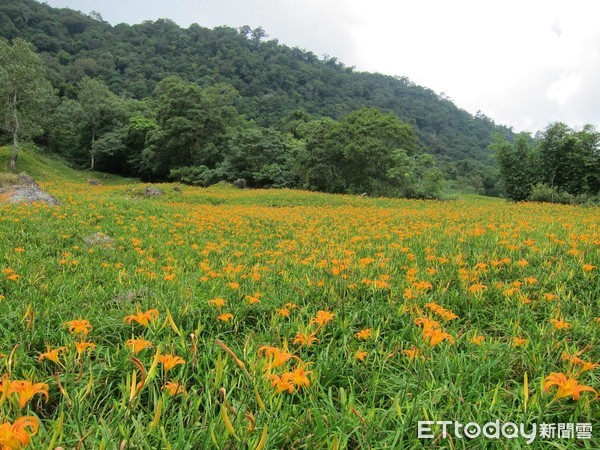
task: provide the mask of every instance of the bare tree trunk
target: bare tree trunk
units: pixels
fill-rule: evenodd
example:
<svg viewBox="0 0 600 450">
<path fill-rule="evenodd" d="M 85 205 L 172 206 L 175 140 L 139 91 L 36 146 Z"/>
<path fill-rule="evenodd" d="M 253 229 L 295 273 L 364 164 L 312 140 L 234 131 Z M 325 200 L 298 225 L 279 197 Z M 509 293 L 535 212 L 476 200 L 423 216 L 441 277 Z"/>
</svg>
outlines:
<svg viewBox="0 0 600 450">
<path fill-rule="evenodd" d="M 13 146 L 12 156 L 10 162 L 10 168 L 12 171 L 16 170 L 16 165 L 18 157 L 18 143 L 19 123 L 16 106 L 17 102 L 17 93 L 15 90 L 14 95 L 13 113 L 12 124 Z"/>
<path fill-rule="evenodd" d="M 94 148 L 93 148 L 95 141 L 95 127 L 94 125 L 92 132 L 92 144 L 90 152 L 91 160 L 91 171 L 94 171 L 95 165 L 95 161 Z"/>
</svg>

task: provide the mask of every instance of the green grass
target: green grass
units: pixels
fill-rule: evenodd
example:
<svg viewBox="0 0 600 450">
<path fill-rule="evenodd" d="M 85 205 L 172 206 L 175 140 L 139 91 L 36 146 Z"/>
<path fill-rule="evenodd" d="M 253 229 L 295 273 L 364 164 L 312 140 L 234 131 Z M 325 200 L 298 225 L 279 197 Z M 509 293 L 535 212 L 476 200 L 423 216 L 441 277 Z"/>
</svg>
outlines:
<svg viewBox="0 0 600 450">
<path fill-rule="evenodd" d="M 62 201 L 61 207 L 0 205 L 0 331 L 0 375 L 47 383 L 49 398 L 38 394 L 20 410 L 16 393 L 0 401 L 0 423 L 26 415 L 37 417 L 42 425 L 30 448 L 125 448 L 134 449 L 256 448 L 265 432 L 265 449 L 528 448 L 524 440 L 444 439 L 437 427 L 435 440 L 417 439 L 418 420 L 495 421 L 525 423 L 588 422 L 594 424 L 594 439 L 537 440 L 530 448 L 598 448 L 600 407 L 592 392 L 582 392 L 580 400 L 555 399 L 556 386 L 543 389 L 548 374 L 561 372 L 599 391 L 598 368 L 582 372 L 580 364 L 562 359 L 563 351 L 592 363 L 599 361 L 600 297 L 600 210 L 559 205 L 515 204 L 470 195 L 450 202 L 375 199 L 287 190 L 240 190 L 221 185 L 205 189 L 163 184 L 164 196 L 148 198 L 137 195 L 147 186 L 123 179 L 93 187 L 84 182 L 88 175 L 24 152 L 19 170 L 35 172 L 43 187 Z M 270 381 L 303 367 L 310 372 L 309 385 L 278 393 Z M 66 321 L 88 319 L 93 327 L 85 339 L 97 345 L 79 357 L 73 344 L 84 336 L 68 332 Z M 431 347 L 415 319 L 435 319 L 451 339 Z M 157 349 L 182 357 L 187 362 L 166 372 L 161 363 L 151 370 Z M 160 315 L 147 328 L 124 317 L 155 308 Z M 83 238 L 99 231 L 114 239 L 113 245 L 90 247 Z M 286 351 L 294 357 L 270 369 L 265 351 Z M 154 345 L 134 356 L 125 342 L 140 336 Z M 168 380 L 183 385 L 188 394 L 171 396 L 163 388 Z M 66 347 L 57 364 L 39 356 L 58 347 Z M 318 338 L 310 347 L 293 343 L 298 332 Z M 332 321 L 320 326 L 313 321 L 320 310 L 334 313 Z M 431 310 L 432 302 L 459 316 L 448 320 Z M 552 319 L 563 319 L 571 328 L 555 329 Z M 366 328 L 372 332 L 365 341 L 355 335 Z M 470 342 L 477 334 L 485 337 L 480 346 Z M 469 290 L 478 284 L 486 287 L 479 295 Z M 528 339 L 527 345 L 514 346 L 514 338 Z M 234 317 L 226 323 L 217 317 L 227 312 Z M 412 362 L 405 349 L 420 352 Z M 356 357 L 359 351 L 368 352 L 363 362 Z M 138 393 L 135 383 L 145 381 Z"/>
<path fill-rule="evenodd" d="M 32 150 L 26 146 L 20 149 L 17 165 L 17 173 L 25 173 L 33 177 L 36 181 L 45 182 L 55 181 L 58 182 L 70 181 L 75 182 L 84 182 L 88 178 L 97 180 L 103 183 L 123 183 L 134 181 L 110 174 L 106 174 L 95 172 L 82 171 L 72 168 L 62 159 L 55 155 L 47 155 L 41 154 Z M 8 173 L 12 150 L 10 147 L 0 147 L 0 172 Z"/>
<path fill-rule="evenodd" d="M 10 173 L 0 173 L 0 188 L 3 188 L 14 185 L 18 182 L 18 178 L 17 175 Z"/>
</svg>

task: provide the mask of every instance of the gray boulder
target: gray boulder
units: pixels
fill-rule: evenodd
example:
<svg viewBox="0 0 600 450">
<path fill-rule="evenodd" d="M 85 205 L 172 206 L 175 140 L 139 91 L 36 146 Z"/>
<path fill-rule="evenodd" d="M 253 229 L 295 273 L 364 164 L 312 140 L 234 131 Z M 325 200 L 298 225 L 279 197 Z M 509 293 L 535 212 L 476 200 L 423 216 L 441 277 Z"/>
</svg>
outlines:
<svg viewBox="0 0 600 450">
<path fill-rule="evenodd" d="M 115 240 L 101 232 L 97 232 L 89 236 L 83 238 L 84 242 L 91 246 L 96 246 L 111 247 L 115 245 Z"/>
<path fill-rule="evenodd" d="M 17 184 L 0 189 L 0 200 L 11 203 L 24 203 L 28 204 L 39 203 L 44 203 L 53 206 L 60 205 L 60 202 L 53 196 L 42 190 L 32 177 L 22 174 L 17 177 Z"/>
<path fill-rule="evenodd" d="M 148 187 L 144 190 L 143 195 L 147 197 L 152 197 L 159 196 L 163 195 L 163 191 L 161 189 L 154 187 Z"/>
<path fill-rule="evenodd" d="M 242 178 L 235 180 L 233 183 L 234 186 L 240 189 L 244 189 L 247 188 L 247 183 L 245 179 Z"/>
</svg>

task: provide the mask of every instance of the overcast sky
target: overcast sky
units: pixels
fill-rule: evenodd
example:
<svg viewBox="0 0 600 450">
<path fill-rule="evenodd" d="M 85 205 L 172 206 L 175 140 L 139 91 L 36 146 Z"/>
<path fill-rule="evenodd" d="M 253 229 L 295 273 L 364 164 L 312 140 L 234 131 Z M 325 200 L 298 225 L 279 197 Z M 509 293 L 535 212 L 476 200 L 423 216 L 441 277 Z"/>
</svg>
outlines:
<svg viewBox="0 0 600 450">
<path fill-rule="evenodd" d="M 185 28 L 194 23 L 211 28 L 219 25 L 263 27 L 269 36 L 284 44 L 311 51 L 320 57 L 327 54 L 358 70 L 406 76 L 416 83 L 447 95 L 460 107 L 474 114 L 480 110 L 499 123 L 511 126 L 517 131 L 543 129 L 549 122 L 562 121 L 575 128 L 590 123 L 600 126 L 600 0 L 249 0 L 46 0 L 53 7 L 69 7 L 87 13 L 98 11 L 111 25 L 123 22 L 131 24 L 168 17 Z"/>
</svg>

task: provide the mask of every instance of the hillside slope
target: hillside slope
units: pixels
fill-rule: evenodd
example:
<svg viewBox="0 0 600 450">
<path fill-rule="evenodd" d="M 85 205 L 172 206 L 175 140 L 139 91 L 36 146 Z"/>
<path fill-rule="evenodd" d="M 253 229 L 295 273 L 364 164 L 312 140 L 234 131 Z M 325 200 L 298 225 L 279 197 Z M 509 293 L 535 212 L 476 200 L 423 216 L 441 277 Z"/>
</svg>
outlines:
<svg viewBox="0 0 600 450">
<path fill-rule="evenodd" d="M 44 155 L 25 149 L 21 149 L 17 166 L 18 172 L 26 174 L 32 177 L 37 181 L 42 182 L 84 182 L 89 178 L 100 178 L 103 182 L 110 183 L 125 183 L 132 182 L 132 179 L 125 178 L 110 174 L 90 173 L 91 172 L 80 171 L 70 167 L 64 160 L 53 155 Z M 9 164 L 11 153 L 9 147 L 0 147 L 0 174 L 9 172 Z"/>
<path fill-rule="evenodd" d="M 303 110 L 314 116 L 329 116 L 337 119 L 363 106 L 371 106 L 392 112 L 414 126 L 424 150 L 435 155 L 450 178 L 480 177 L 479 184 L 485 178 L 494 176 L 494 163 L 488 148 L 491 132 L 498 131 L 511 137 L 511 130 L 495 125 L 492 120 L 481 114 L 473 116 L 431 90 L 414 84 L 408 78 L 356 72 L 334 58 L 320 59 L 309 51 L 279 45 L 276 39 L 263 40 L 259 29 L 219 27 L 212 30 L 195 24 L 184 30 L 168 19 L 134 25 L 120 24 L 112 27 L 97 14 L 90 16 L 67 9 L 56 9 L 32 0 L 4 0 L 0 5 L 0 36 L 10 39 L 20 37 L 32 42 L 47 66 L 52 83 L 63 96 L 76 96 L 78 82 L 85 76 L 101 79 L 116 93 L 135 98 L 144 98 L 152 95 L 157 82 L 169 75 L 175 74 L 204 86 L 225 81 L 235 87 L 241 95 L 238 110 L 262 126 L 277 126 L 294 111 Z"/>
</svg>

